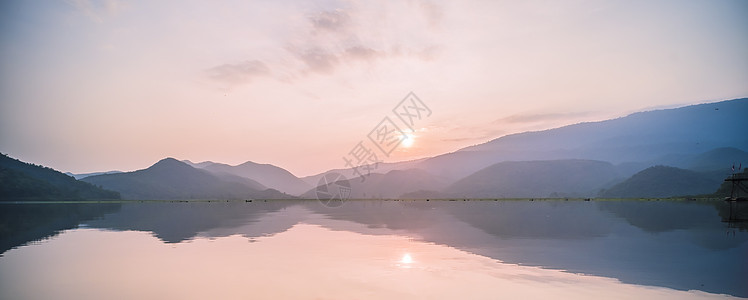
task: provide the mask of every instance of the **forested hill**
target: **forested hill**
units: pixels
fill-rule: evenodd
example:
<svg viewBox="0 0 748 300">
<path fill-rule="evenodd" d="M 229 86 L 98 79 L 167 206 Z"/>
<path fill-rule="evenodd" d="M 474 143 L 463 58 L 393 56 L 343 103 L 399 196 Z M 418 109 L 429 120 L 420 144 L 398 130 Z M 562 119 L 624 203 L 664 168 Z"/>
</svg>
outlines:
<svg viewBox="0 0 748 300">
<path fill-rule="evenodd" d="M 47 167 L 26 163 L 10 157 L 4 154 L 0 154 L 0 201 L 16 201 L 31 200 L 38 201 L 79 200 L 101 200 L 120 199 L 120 193 L 103 189 L 87 182 L 79 181 L 72 177 Z"/>
</svg>

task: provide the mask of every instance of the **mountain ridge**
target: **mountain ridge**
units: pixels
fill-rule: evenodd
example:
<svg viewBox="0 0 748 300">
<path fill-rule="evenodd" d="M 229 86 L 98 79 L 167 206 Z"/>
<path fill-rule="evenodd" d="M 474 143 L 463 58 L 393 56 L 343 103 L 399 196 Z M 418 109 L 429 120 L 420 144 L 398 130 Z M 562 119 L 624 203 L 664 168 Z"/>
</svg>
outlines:
<svg viewBox="0 0 748 300">
<path fill-rule="evenodd" d="M 614 166 L 608 162 L 589 160 L 571 159 L 567 160 L 508 161 L 497 163 L 480 170 L 454 183 L 443 190 L 444 193 L 450 193 L 458 197 L 477 198 L 524 198 L 589 197 L 597 194 L 600 189 L 620 177 Z"/>
<path fill-rule="evenodd" d="M 195 168 L 173 158 L 169 157 L 161 160 L 146 169 L 122 173 L 98 175 L 84 178 L 83 181 L 104 186 L 121 193 L 124 199 L 139 200 L 166 200 L 189 199 L 235 199 L 258 198 L 272 199 L 289 198 L 289 196 L 273 189 L 258 190 L 249 183 L 233 180 L 227 180 L 207 171 Z"/>
<path fill-rule="evenodd" d="M 200 169 L 208 171 L 215 174 L 229 174 L 253 180 L 267 187 L 275 189 L 293 195 L 298 195 L 310 189 L 311 186 L 285 169 L 271 164 L 263 164 L 247 161 L 241 164 L 233 166 L 227 164 L 212 162 L 206 162 L 198 163 Z"/>
<path fill-rule="evenodd" d="M 711 194 L 718 190 L 722 181 L 720 178 L 715 178 L 706 174 L 690 170 L 667 166 L 658 165 L 646 169 L 638 173 L 606 190 L 600 192 L 600 196 L 607 198 L 656 198 L 680 196 L 687 196 Z"/>
<path fill-rule="evenodd" d="M 736 133 L 733 128 L 748 128 L 748 118 L 743 117 L 748 110 L 748 98 L 735 99 L 666 109 L 638 112 L 614 119 L 573 124 L 551 129 L 511 134 L 452 152 L 415 160 L 380 163 L 370 176 L 371 182 L 353 186 L 362 189 L 361 197 L 397 197 L 403 195 L 435 195 L 439 194 L 450 195 L 478 195 L 466 190 L 449 191 L 453 188 L 468 189 L 464 179 L 471 177 L 470 182 L 485 182 L 487 191 L 495 191 L 482 196 L 497 197 L 503 195 L 488 184 L 499 185 L 494 174 L 480 173 L 488 178 L 479 179 L 476 174 L 489 167 L 503 163 L 501 168 L 516 167 L 516 172 L 537 167 L 537 161 L 552 165 L 557 164 L 567 169 L 568 173 L 553 171 L 560 181 L 573 177 L 576 169 L 582 165 L 591 167 L 589 161 L 603 162 L 614 165 L 598 166 L 605 175 L 606 183 L 596 182 L 598 187 L 583 185 L 575 191 L 567 189 L 534 191 L 526 189 L 525 194 L 513 192 L 505 195 L 524 197 L 543 197 L 566 195 L 595 196 L 594 188 L 609 188 L 652 166 L 659 165 L 713 172 L 725 169 L 730 161 L 734 163 L 748 162 L 748 137 Z M 314 175 L 299 178 L 281 167 L 249 161 L 235 166 L 209 161 L 198 163 L 184 161 L 179 170 L 190 172 L 186 167 L 204 171 L 223 180 L 261 190 L 267 187 L 293 195 L 310 195 L 321 177 L 331 173 L 351 174 L 351 169 L 333 169 Z M 393 171 L 402 171 L 434 181 L 430 183 L 410 178 L 388 179 L 397 177 L 398 172 L 389 174 Z M 554 181 L 539 174 L 544 180 L 540 187 L 552 186 Z M 414 185 L 407 191 L 401 182 L 410 182 Z M 175 163 L 175 159 L 164 159 L 164 166 Z M 505 169 L 499 173 L 506 175 L 509 170 Z M 577 178 L 579 184 L 585 180 Z"/>
<path fill-rule="evenodd" d="M 748 150 L 748 136 L 737 135 L 730 129 L 737 128 L 748 128 L 748 118 L 743 117 L 748 111 L 748 97 L 730 100 L 694 105 L 677 108 L 639 112 L 622 117 L 603 121 L 579 123 L 541 131 L 533 131 L 506 135 L 484 143 L 463 148 L 456 151 L 430 157 L 416 166 L 437 175 L 450 176 L 456 180 L 479 170 L 486 166 L 503 161 L 517 161 L 571 159 L 585 159 L 607 161 L 616 164 L 632 162 L 652 161 L 666 155 L 677 154 L 699 154 L 716 148 L 729 147 Z"/>
</svg>

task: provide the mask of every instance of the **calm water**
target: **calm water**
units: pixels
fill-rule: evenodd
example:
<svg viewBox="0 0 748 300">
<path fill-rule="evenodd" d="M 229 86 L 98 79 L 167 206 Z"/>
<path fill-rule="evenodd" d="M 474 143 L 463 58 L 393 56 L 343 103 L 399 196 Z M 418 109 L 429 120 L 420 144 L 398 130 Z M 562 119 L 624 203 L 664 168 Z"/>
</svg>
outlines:
<svg viewBox="0 0 748 300">
<path fill-rule="evenodd" d="M 426 299 L 563 298 L 671 299 L 748 297 L 748 228 L 744 222 L 730 222 L 730 213 L 742 219 L 744 208 L 721 202 L 665 201 L 350 201 L 337 208 L 327 208 L 314 201 L 256 201 L 221 203 L 0 204 L 0 299 L 243 299 L 252 298 L 341 299 L 422 298 Z"/>
</svg>

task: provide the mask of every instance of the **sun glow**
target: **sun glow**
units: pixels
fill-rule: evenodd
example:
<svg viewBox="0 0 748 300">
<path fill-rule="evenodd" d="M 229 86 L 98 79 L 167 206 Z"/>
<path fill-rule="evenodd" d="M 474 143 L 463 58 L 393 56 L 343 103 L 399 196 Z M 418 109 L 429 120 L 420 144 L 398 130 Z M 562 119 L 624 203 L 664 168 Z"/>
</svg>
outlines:
<svg viewBox="0 0 748 300">
<path fill-rule="evenodd" d="M 401 259 L 400 262 L 404 264 L 411 264 L 413 261 L 411 255 L 409 253 L 405 253 Z"/>
<path fill-rule="evenodd" d="M 403 137 L 402 136 L 401 144 L 403 147 L 408 148 L 412 147 L 414 143 L 415 137 L 412 133 L 405 133 Z"/>
</svg>

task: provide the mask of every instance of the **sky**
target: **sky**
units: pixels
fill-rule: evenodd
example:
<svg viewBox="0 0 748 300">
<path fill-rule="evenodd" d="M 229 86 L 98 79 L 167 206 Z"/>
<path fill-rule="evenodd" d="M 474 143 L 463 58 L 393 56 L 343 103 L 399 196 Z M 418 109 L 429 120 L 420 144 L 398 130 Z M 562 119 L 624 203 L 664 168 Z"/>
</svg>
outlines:
<svg viewBox="0 0 748 300">
<path fill-rule="evenodd" d="M 144 169 L 164 157 L 238 164 L 248 161 L 278 165 L 301 177 L 334 168 L 345 168 L 345 158 L 360 144 L 388 163 L 442 154 L 509 134 L 619 117 L 638 111 L 747 97 L 748 89 L 748 1 L 695 0 L 683 1 L 438 1 L 416 0 L 390 1 L 125 1 L 107 0 L 41 1 L 3 1 L 0 5 L 0 152 L 19 159 L 72 173 Z M 386 155 L 369 137 L 389 118 L 408 139 Z M 404 99 L 424 112 L 408 126 L 396 114 Z"/>
</svg>

